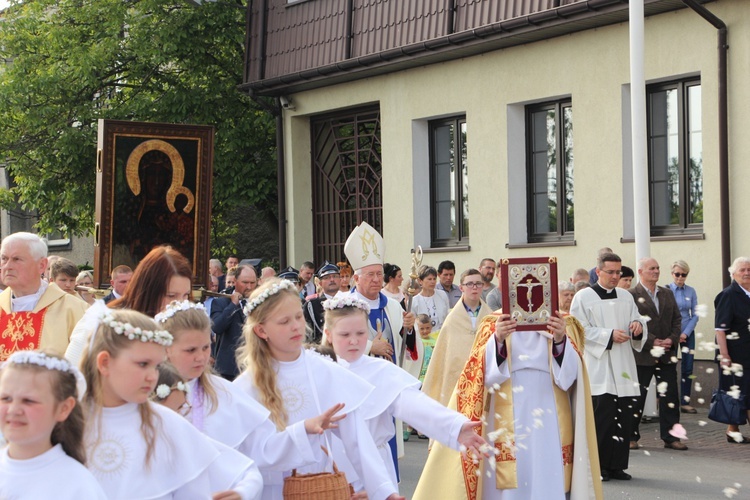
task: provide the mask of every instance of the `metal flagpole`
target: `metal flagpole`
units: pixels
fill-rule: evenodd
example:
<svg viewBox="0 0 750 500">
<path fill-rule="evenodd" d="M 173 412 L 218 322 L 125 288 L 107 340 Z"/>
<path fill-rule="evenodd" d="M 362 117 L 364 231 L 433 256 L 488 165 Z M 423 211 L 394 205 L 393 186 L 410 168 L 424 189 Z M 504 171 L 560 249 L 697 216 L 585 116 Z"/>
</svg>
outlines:
<svg viewBox="0 0 750 500">
<path fill-rule="evenodd" d="M 636 250 L 636 265 L 642 258 L 650 256 L 650 217 L 647 150 L 646 149 L 646 133 L 647 129 L 646 114 L 646 95 L 644 61 L 644 0 L 629 0 L 630 67 L 631 119 L 632 160 L 634 215 L 634 231 Z"/>
</svg>

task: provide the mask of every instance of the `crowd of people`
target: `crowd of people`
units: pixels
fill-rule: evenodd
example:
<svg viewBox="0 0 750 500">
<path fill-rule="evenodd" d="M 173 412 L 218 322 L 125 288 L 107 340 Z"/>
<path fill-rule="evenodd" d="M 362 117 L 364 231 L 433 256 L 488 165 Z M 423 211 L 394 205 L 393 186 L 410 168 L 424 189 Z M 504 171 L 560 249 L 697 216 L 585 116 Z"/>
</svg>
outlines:
<svg viewBox="0 0 750 500">
<path fill-rule="evenodd" d="M 408 279 L 399 266 L 385 262 L 385 243 L 376 230 L 362 222 L 350 235 L 345 246 L 346 262 L 304 263 L 278 271 L 235 256 L 209 261 L 209 292 L 202 302 L 193 300 L 193 268 L 186 258 L 168 245 L 153 248 L 134 269 L 120 265 L 110 270 L 111 292 L 97 301 L 92 274 L 64 258 L 48 256 L 46 244 L 36 235 L 18 232 L 5 238 L 0 247 L 0 268 L 4 289 L 0 296 L 0 433 L 6 444 L 0 450 L 0 498 L 149 498 L 282 499 L 290 473 L 320 473 L 332 461 L 345 473 L 353 498 L 397 499 L 403 442 L 415 434 L 433 441 L 414 498 L 520 499 L 525 498 L 602 498 L 601 481 L 628 480 L 629 451 L 640 447 L 640 426 L 652 378 L 656 380 L 660 434 L 666 449 L 688 450 L 679 431 L 680 414 L 697 412 L 691 400 L 698 303 L 695 289 L 686 284 L 691 266 L 679 259 L 670 268 L 672 283 L 660 287 L 661 269 L 655 258 L 645 258 L 629 269 L 610 248 L 601 249 L 593 269 L 581 268 L 557 285 L 559 310 L 535 331 L 518 331 L 518 320 L 503 311 L 500 263 L 488 258 L 459 273 L 451 260 L 418 268 L 416 280 Z M 738 258 L 729 270 L 733 283 L 715 298 L 715 325 L 720 388 L 737 394 L 746 410 L 750 388 L 750 329 L 750 258 Z M 727 443 L 748 444 L 737 425 L 727 427 Z"/>
</svg>

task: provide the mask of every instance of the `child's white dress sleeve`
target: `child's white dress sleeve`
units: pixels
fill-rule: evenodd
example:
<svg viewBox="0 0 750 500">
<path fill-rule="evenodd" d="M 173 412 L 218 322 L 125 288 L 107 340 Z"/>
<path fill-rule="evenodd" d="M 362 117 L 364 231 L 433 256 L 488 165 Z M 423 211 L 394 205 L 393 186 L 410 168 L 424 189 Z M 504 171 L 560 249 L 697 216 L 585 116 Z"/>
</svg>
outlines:
<svg viewBox="0 0 750 500">
<path fill-rule="evenodd" d="M 393 416 L 405 422 L 427 436 L 440 442 L 445 445 L 457 450 L 459 449 L 458 437 L 462 426 L 469 421 L 467 417 L 442 405 L 414 387 L 406 387 L 394 401 L 391 407 Z"/>
</svg>

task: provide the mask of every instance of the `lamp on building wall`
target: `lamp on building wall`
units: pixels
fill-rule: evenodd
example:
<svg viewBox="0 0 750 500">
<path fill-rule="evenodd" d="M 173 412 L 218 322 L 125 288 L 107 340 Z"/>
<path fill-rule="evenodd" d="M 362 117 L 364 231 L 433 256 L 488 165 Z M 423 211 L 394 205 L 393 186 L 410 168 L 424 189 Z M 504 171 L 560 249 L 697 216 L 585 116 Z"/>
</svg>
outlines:
<svg viewBox="0 0 750 500">
<path fill-rule="evenodd" d="M 285 110 L 291 111 L 295 111 L 296 107 L 293 103 L 291 98 L 283 95 L 279 97 L 279 101 L 281 105 L 281 107 Z"/>
</svg>

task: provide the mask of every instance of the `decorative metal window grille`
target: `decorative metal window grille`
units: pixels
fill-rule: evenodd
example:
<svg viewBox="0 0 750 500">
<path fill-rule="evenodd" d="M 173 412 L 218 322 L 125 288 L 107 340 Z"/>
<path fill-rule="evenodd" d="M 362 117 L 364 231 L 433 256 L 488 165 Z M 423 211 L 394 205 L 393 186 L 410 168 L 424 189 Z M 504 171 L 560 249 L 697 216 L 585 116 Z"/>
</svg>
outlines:
<svg viewBox="0 0 750 500">
<path fill-rule="evenodd" d="M 344 260 L 344 244 L 352 229 L 362 221 L 366 221 L 382 234 L 382 174 L 379 108 L 368 108 L 314 118 L 311 123 L 312 143 L 312 192 L 314 260 L 316 264 L 328 260 L 332 262 Z"/>
</svg>

